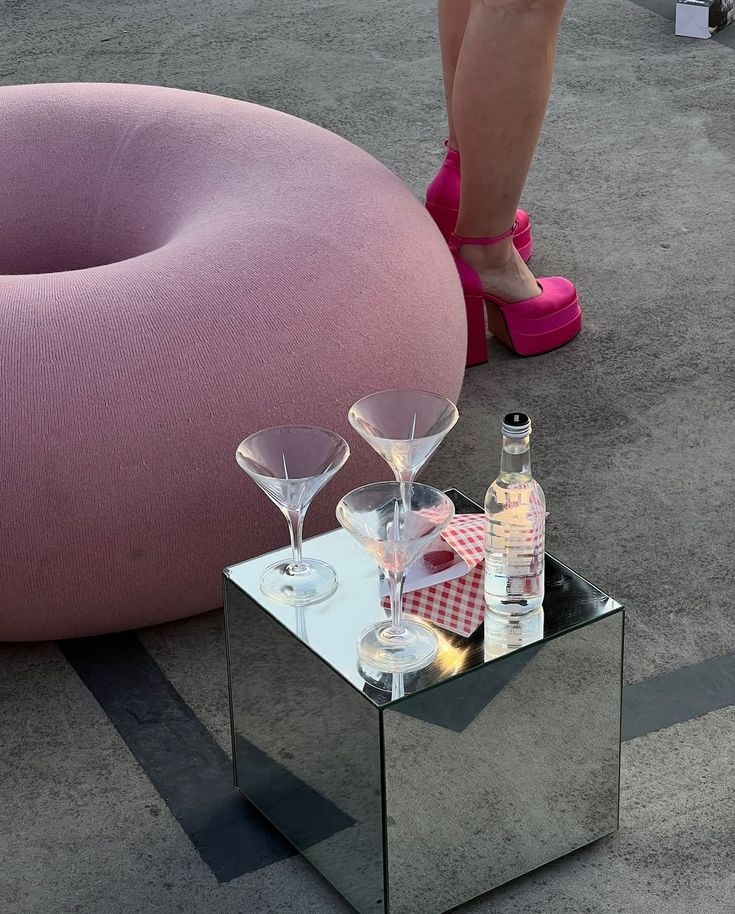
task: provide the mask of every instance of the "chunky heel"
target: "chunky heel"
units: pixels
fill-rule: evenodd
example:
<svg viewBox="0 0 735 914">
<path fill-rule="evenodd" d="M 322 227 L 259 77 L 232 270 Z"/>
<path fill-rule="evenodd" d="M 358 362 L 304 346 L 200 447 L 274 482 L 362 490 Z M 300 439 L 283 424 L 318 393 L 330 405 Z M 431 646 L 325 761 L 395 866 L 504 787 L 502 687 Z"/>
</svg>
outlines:
<svg viewBox="0 0 735 914">
<path fill-rule="evenodd" d="M 485 319 L 485 308 L 482 296 L 465 294 L 465 301 L 467 320 L 467 354 L 466 367 L 487 363 L 488 359 L 487 341 Z"/>
<path fill-rule="evenodd" d="M 511 349 L 517 351 L 510 334 L 505 317 L 499 306 L 494 301 L 486 301 L 488 328 L 494 337 L 498 339 Z"/>
</svg>

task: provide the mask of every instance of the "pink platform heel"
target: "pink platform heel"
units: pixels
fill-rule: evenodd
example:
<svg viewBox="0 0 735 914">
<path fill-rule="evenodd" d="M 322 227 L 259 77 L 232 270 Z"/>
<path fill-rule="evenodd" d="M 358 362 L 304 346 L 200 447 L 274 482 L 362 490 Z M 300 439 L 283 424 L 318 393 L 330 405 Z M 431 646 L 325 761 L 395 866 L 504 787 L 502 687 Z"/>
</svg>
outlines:
<svg viewBox="0 0 735 914">
<path fill-rule="evenodd" d="M 458 270 L 464 293 L 468 326 L 467 367 L 484 363 L 488 360 L 485 320 L 485 311 L 490 332 L 517 354 L 523 356 L 537 355 L 558 348 L 571 340 L 581 331 L 582 317 L 577 292 L 573 283 L 562 277 L 550 277 L 537 280 L 542 291 L 540 295 L 526 300 L 510 303 L 484 291 L 480 277 L 475 270 L 459 257 L 458 252 L 462 244 L 495 244 L 515 234 L 515 226 L 503 234 L 487 238 L 467 238 L 452 232 L 449 243 Z"/>
<path fill-rule="evenodd" d="M 446 157 L 437 174 L 427 189 L 425 199 L 425 206 L 448 242 L 457 222 L 460 194 L 460 157 L 459 152 L 450 148 L 447 140 L 445 139 Z M 533 244 L 529 214 L 519 208 L 516 215 L 516 224 L 513 235 L 513 242 L 523 260 L 527 263 L 532 256 Z"/>
</svg>

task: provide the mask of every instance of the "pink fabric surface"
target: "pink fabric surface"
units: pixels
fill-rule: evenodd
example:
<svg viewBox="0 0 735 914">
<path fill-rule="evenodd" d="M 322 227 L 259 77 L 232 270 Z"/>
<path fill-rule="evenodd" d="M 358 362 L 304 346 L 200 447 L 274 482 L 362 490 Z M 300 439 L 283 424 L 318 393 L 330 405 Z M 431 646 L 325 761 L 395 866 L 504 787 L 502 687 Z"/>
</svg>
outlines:
<svg viewBox="0 0 735 914">
<path fill-rule="evenodd" d="M 306 536 L 334 527 L 337 498 L 356 485 L 389 476 L 386 465 L 351 431 L 345 415 L 352 402 L 371 391 L 393 387 L 424 387 L 457 398 L 463 377 L 466 331 L 463 296 L 451 255 L 428 213 L 396 176 L 366 152 L 323 128 L 263 106 L 181 90 L 117 84 L 49 84 L 0 88 L 0 366 L 0 640 L 22 640 L 78 636 L 146 626 L 221 606 L 222 567 L 288 542 L 285 519 L 235 464 L 238 441 L 262 426 L 293 423 L 323 425 L 342 433 L 352 447 L 352 458 L 316 500 L 305 521 Z"/>
</svg>

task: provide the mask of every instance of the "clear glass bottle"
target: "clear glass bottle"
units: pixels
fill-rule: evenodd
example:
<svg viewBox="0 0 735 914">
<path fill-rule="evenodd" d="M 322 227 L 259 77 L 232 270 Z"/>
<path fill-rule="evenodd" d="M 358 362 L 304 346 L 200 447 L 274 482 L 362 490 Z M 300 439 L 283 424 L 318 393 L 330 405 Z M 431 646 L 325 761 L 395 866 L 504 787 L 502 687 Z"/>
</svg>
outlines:
<svg viewBox="0 0 735 914">
<path fill-rule="evenodd" d="M 484 589 L 487 609 L 496 615 L 507 619 L 524 617 L 541 609 L 544 595 L 545 514 L 545 497 L 542 488 L 532 477 L 530 455 L 531 422 L 524 413 L 509 413 L 504 419 L 502 427 L 503 440 L 500 473 L 488 489 L 485 501 L 486 532 Z"/>
</svg>

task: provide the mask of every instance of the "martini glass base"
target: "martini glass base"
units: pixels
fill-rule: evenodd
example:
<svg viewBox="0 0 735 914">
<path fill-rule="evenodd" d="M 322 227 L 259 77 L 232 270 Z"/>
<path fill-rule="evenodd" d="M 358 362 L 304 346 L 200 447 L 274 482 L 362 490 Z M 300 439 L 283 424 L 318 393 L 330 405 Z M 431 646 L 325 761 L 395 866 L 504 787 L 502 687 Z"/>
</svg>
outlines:
<svg viewBox="0 0 735 914">
<path fill-rule="evenodd" d="M 435 634 L 428 626 L 414 619 L 403 619 L 404 632 L 400 635 L 393 635 L 392 621 L 386 620 L 365 630 L 359 637 L 357 647 L 358 655 L 364 666 L 387 673 L 408 673 L 417 671 L 429 665 L 437 657 L 439 644 Z"/>
<path fill-rule="evenodd" d="M 292 563 L 284 561 L 269 566 L 263 573 L 260 580 L 260 589 L 268 597 L 277 602 L 293 606 L 303 606 L 321 602 L 334 594 L 337 588 L 337 576 L 335 570 L 328 564 L 319 560 L 306 558 L 302 563 L 302 570 L 291 572 Z"/>
<path fill-rule="evenodd" d="M 357 663 L 357 671 L 365 682 L 368 693 L 372 690 L 391 694 L 392 698 L 399 698 L 425 688 L 439 681 L 442 677 L 441 665 L 434 661 L 420 670 L 409 673 L 395 673 L 382 671 L 368 665 L 359 657 Z"/>
</svg>

